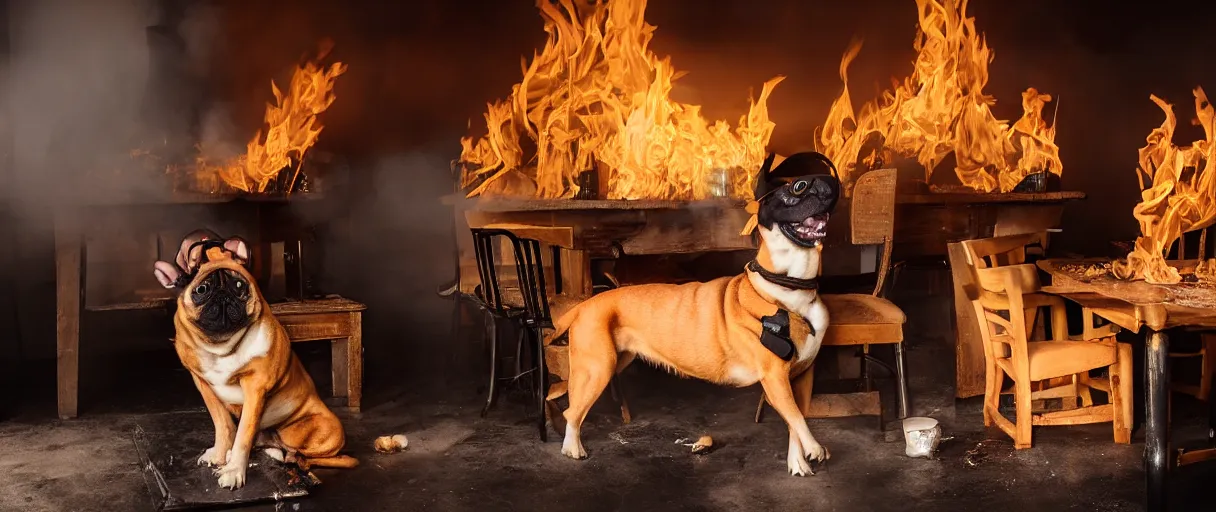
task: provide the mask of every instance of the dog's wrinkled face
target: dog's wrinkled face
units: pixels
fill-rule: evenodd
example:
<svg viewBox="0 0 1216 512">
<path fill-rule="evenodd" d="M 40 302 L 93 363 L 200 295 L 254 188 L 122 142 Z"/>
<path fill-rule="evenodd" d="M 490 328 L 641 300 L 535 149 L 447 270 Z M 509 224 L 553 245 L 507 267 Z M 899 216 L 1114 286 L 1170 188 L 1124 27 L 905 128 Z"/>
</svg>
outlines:
<svg viewBox="0 0 1216 512">
<path fill-rule="evenodd" d="M 772 155 L 765 163 L 758 180 L 756 195 L 760 204 L 757 213 L 757 224 L 769 230 L 779 230 L 788 239 L 801 247 L 814 247 L 820 245 L 826 234 L 826 226 L 839 198 L 841 190 L 840 182 L 832 173 L 834 167 L 826 157 L 818 153 L 808 152 L 792 155 L 775 168 L 770 170 Z"/>
<path fill-rule="evenodd" d="M 758 213 L 758 223 L 770 229 L 778 229 L 788 238 L 796 244 L 805 247 L 812 247 L 821 243 L 826 234 L 827 223 L 839 197 L 839 182 L 831 175 L 810 175 L 797 178 L 791 182 L 780 187 L 762 201 Z"/>
<path fill-rule="evenodd" d="M 261 315 L 262 300 L 253 278 L 243 266 L 222 248 L 212 248 L 207 251 L 208 262 L 201 266 L 188 288 L 182 291 L 181 306 L 185 308 L 191 321 L 213 342 L 222 342 L 249 325 Z"/>
</svg>

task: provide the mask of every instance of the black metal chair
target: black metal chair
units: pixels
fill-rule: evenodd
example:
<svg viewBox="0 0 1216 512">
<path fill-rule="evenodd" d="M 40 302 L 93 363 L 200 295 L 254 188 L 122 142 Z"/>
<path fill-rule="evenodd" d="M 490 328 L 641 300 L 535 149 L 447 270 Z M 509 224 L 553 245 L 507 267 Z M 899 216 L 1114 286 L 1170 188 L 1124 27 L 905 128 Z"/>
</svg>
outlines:
<svg viewBox="0 0 1216 512">
<path fill-rule="evenodd" d="M 553 328 L 541 256 L 541 245 L 538 240 L 522 238 L 509 231 L 501 229 L 475 228 L 472 232 L 481 284 L 476 299 L 487 314 L 486 335 L 490 353 L 490 373 L 488 397 L 480 415 L 484 417 L 497 399 L 500 381 L 517 382 L 530 374 L 532 400 L 537 407 L 538 428 L 542 442 L 547 440 L 545 402 L 548 391 L 548 376 L 545 364 L 543 340 L 544 330 Z M 519 300 L 507 300 L 499 280 L 495 247 L 501 237 L 510 241 L 514 256 Z M 516 325 L 518 333 L 514 359 L 514 374 L 505 377 L 499 375 L 503 359 L 500 354 L 499 326 L 504 323 Z M 530 364 L 524 365 L 525 355 L 529 356 Z"/>
</svg>

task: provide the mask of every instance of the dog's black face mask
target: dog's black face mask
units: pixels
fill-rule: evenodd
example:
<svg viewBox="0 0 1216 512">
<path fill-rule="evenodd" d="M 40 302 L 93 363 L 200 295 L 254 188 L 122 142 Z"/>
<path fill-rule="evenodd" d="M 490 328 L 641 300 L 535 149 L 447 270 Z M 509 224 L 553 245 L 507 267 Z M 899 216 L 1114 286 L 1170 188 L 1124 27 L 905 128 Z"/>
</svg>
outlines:
<svg viewBox="0 0 1216 512">
<path fill-rule="evenodd" d="M 210 337 L 220 337 L 232 334 L 250 324 L 251 320 L 247 313 L 247 304 L 251 297 L 251 285 L 237 272 L 220 268 L 199 279 L 188 292 L 198 314 L 197 324 L 202 331 Z"/>
<path fill-rule="evenodd" d="M 835 167 L 824 155 L 813 152 L 793 154 L 774 169 L 770 169 L 774 156 L 770 154 L 761 170 L 755 193 L 758 202 L 757 221 L 759 225 L 771 230 L 778 229 L 791 241 L 802 247 L 818 246 L 826 235 L 826 226 L 839 198 L 841 188 L 839 180 L 835 176 Z"/>
</svg>

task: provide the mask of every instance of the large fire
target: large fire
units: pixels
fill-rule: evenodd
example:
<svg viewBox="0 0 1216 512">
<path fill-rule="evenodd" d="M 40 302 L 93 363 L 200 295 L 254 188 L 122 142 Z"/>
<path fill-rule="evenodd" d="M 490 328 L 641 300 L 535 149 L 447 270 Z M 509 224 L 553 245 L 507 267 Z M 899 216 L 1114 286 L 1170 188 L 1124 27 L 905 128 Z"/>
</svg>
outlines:
<svg viewBox="0 0 1216 512">
<path fill-rule="evenodd" d="M 316 118 L 336 100 L 333 89 L 337 77 L 344 73 L 348 67 L 339 62 L 323 68 L 319 63 L 332 48 L 332 44 L 323 43 L 317 58 L 300 65 L 295 71 L 286 95 L 272 80 L 271 89 L 276 102 L 267 104 L 264 117 L 265 137 L 260 129 L 248 143 L 244 154 L 227 162 L 211 162 L 201 150 L 194 165 L 184 171 L 193 174 L 198 190 L 217 191 L 221 182 L 242 192 L 262 193 L 281 172 L 294 164 L 293 174 L 285 192 L 290 192 L 297 178 L 306 153 L 316 142 L 323 128 Z"/>
<path fill-rule="evenodd" d="M 963 185 L 982 192 L 1010 192 L 1028 175 L 1046 170 L 1059 176 L 1063 169 L 1055 139 L 1055 126 L 1044 121 L 1041 110 L 1052 97 L 1031 88 L 1022 94 L 1023 117 L 1011 126 L 995 117 L 990 108 L 996 100 L 983 93 L 993 55 L 982 35 L 976 32 L 974 18 L 966 16 L 967 0 L 918 0 L 919 26 L 914 46 L 918 53 L 911 76 L 878 99 L 867 103 L 855 114 L 848 86 L 847 68 L 862 48 L 859 41 L 846 50 L 839 69 L 844 86 L 817 137 L 817 148 L 839 165 L 842 177 L 891 164 L 896 156 L 915 159 L 924 168 L 926 183 L 941 162 L 953 151 L 956 158 L 955 172 Z"/>
<path fill-rule="evenodd" d="M 1177 120 L 1170 104 L 1155 96 L 1149 96 L 1165 113 L 1165 119 L 1161 126 L 1153 130 L 1146 139 L 1147 145 L 1139 150 L 1139 166 L 1137 174 L 1142 191 L 1142 200 L 1134 209 L 1134 216 L 1139 221 L 1141 233 L 1126 260 L 1113 262 L 1112 268 L 1116 276 L 1125 279 L 1142 279 L 1153 284 L 1173 284 L 1182 281 L 1178 269 L 1167 264 L 1165 254 L 1184 233 L 1207 228 L 1216 222 L 1216 140 L 1214 136 L 1216 114 L 1202 88 L 1196 88 L 1194 92 L 1197 123 L 1203 127 L 1205 137 L 1185 148 L 1172 143 Z M 1199 274 L 1211 275 L 1210 268 L 1211 262 L 1200 262 Z"/>
<path fill-rule="evenodd" d="M 479 139 L 462 138 L 462 183 L 470 197 L 493 192 L 496 181 L 528 184 L 525 193 L 543 198 L 570 198 L 579 191 L 578 175 L 591 169 L 607 174 L 607 189 L 599 193 L 611 199 L 700 199 L 716 195 L 751 198 L 753 173 L 761 165 L 774 125 L 768 116 L 766 100 L 783 76 L 768 81 L 733 131 L 727 121 L 707 122 L 701 115 L 699 106 L 679 103 L 669 98 L 673 82 L 680 76 L 667 57 L 660 59 L 648 47 L 655 28 L 644 21 L 646 0 L 610 0 L 601 3 L 578 0 L 538 1 L 548 37 L 545 47 L 523 68 L 523 77 L 507 99 L 489 105 L 485 117 L 488 134 Z"/>
</svg>

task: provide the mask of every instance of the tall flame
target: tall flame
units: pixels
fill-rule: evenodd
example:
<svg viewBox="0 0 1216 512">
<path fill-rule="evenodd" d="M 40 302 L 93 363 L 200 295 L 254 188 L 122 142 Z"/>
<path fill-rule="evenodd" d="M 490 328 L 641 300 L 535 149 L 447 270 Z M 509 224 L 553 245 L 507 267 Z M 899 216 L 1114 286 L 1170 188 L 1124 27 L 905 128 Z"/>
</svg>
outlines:
<svg viewBox="0 0 1216 512">
<path fill-rule="evenodd" d="M 1142 191 L 1142 201 L 1134 207 L 1134 216 L 1139 221 L 1141 233 L 1126 260 L 1115 262 L 1112 266 L 1115 275 L 1124 279 L 1140 279 L 1157 284 L 1173 284 L 1181 281 L 1181 274 L 1165 262 L 1166 251 L 1185 233 L 1206 228 L 1216 223 L 1216 121 L 1216 113 L 1202 88 L 1195 88 L 1194 92 L 1197 123 L 1203 127 L 1205 136 L 1188 147 L 1178 147 L 1172 141 L 1177 122 L 1172 106 L 1154 95 L 1149 98 L 1164 111 L 1166 117 L 1161 126 L 1153 130 L 1146 139 L 1147 145 L 1139 150 L 1139 165 L 1137 173 Z"/>
<path fill-rule="evenodd" d="M 461 138 L 462 183 L 471 198 L 484 192 L 495 181 L 512 173 L 521 173 L 536 183 L 535 195 L 544 198 L 572 197 L 578 190 L 577 176 L 594 168 L 608 173 L 608 199 L 699 199 L 711 196 L 713 174 L 726 172 L 726 192 L 733 197 L 750 198 L 754 173 L 765 157 L 765 149 L 775 125 L 769 118 L 766 103 L 780 76 L 766 82 L 735 130 L 725 121 L 710 123 L 700 116 L 700 107 L 670 100 L 671 84 L 680 77 L 668 58 L 658 58 L 648 47 L 656 27 L 644 22 L 646 0 L 610 0 L 601 3 L 576 0 L 538 0 L 548 38 L 543 50 L 523 67 L 523 77 L 506 100 L 489 104 L 485 117 L 488 134 L 480 139 Z"/>
<path fill-rule="evenodd" d="M 324 43 L 316 59 L 296 68 L 286 95 L 272 80 L 271 88 L 276 102 L 267 104 L 264 119 L 266 127 L 265 137 L 260 129 L 248 143 L 245 154 L 226 164 L 212 165 L 201 153 L 196 164 L 196 175 L 200 181 L 218 179 L 230 186 L 245 192 L 263 192 L 271 181 L 284 169 L 295 163 L 297 174 L 306 151 L 314 145 L 323 128 L 316 116 L 325 111 L 337 99 L 332 91 L 337 77 L 348 69 L 339 61 L 326 68 L 317 63 L 328 54 L 332 46 Z"/>
<path fill-rule="evenodd" d="M 983 93 L 993 55 L 982 35 L 976 32 L 974 17 L 966 17 L 967 0 L 916 0 L 919 13 L 919 27 L 914 47 L 918 53 L 912 75 L 877 100 L 864 104 L 858 114 L 854 112 L 848 86 L 847 68 L 862 48 L 859 41 L 850 46 L 842 59 L 839 72 L 845 88 L 833 104 L 825 122 L 816 137 L 817 149 L 838 164 L 843 177 L 890 163 L 893 155 L 916 159 L 925 170 L 926 183 L 942 160 L 953 151 L 956 157 L 956 174 L 963 185 L 984 192 L 1012 190 L 1025 176 L 1045 170 L 1059 175 L 1063 171 L 1053 125 L 1049 126 L 1042 116 L 1043 107 L 1052 97 L 1031 88 L 1022 94 L 1023 117 L 1011 126 L 995 117 L 990 109 L 996 99 Z"/>
</svg>

